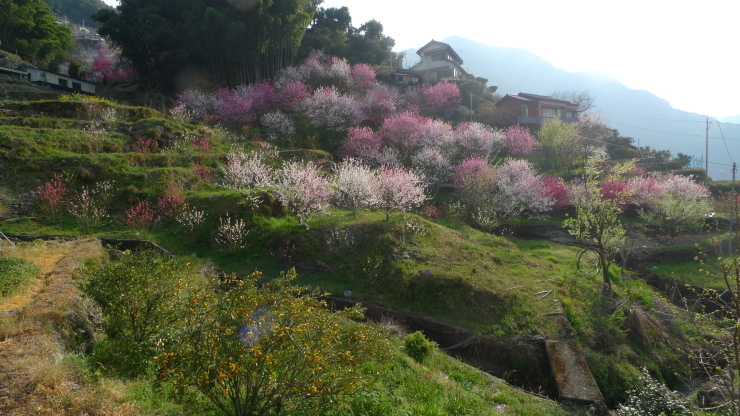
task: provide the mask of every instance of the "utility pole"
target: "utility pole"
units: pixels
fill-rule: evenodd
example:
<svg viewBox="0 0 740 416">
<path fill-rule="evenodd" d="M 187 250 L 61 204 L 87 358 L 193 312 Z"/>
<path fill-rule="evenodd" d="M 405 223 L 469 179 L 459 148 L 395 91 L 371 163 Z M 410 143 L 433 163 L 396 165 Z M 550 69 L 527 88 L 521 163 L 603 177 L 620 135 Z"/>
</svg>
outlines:
<svg viewBox="0 0 740 416">
<path fill-rule="evenodd" d="M 472 123 L 473 119 L 473 95 L 471 91 L 470 96 L 470 120 Z"/>
<path fill-rule="evenodd" d="M 706 123 L 706 136 L 705 143 L 706 141 L 705 158 L 705 178 L 704 185 L 707 186 L 708 182 L 708 166 L 709 160 L 708 155 L 709 141 L 708 143 L 709 123 L 709 119 L 707 116 Z"/>
<path fill-rule="evenodd" d="M 732 172 L 731 200 L 730 204 L 731 210 L 730 214 L 729 237 L 729 255 L 732 256 L 734 255 L 733 249 L 734 231 L 733 232 L 734 224 L 734 220 L 736 215 L 736 211 L 737 199 L 735 191 L 735 182 L 736 178 L 737 164 L 733 161 Z"/>
</svg>

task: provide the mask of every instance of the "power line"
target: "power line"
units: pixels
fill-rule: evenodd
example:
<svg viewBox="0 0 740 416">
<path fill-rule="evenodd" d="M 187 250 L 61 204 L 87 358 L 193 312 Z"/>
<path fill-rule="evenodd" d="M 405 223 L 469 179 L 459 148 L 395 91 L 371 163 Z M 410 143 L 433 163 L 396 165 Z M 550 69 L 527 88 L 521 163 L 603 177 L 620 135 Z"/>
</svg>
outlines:
<svg viewBox="0 0 740 416">
<path fill-rule="evenodd" d="M 734 164 L 734 160 L 733 160 L 730 152 L 725 139 L 721 128 L 718 123 L 719 130 L 722 136 L 728 156 L 729 157 L 731 162 Z"/>
<path fill-rule="evenodd" d="M 689 137 L 703 137 L 699 134 L 692 135 L 690 134 L 680 133 L 665 131 L 660 130 L 650 129 L 634 126 L 614 122 L 610 122 L 610 124 L 614 124 L 632 128 L 643 130 L 667 134 L 677 135 Z M 723 137 L 714 137 L 710 136 L 709 139 L 719 140 L 740 141 L 740 139 L 726 139 Z"/>
</svg>

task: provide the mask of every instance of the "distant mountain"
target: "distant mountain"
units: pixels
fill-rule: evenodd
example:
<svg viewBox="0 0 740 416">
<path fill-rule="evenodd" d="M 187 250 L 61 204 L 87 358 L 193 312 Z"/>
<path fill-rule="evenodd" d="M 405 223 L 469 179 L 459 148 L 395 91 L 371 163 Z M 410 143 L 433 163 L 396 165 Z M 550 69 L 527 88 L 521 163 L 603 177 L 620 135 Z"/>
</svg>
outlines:
<svg viewBox="0 0 740 416">
<path fill-rule="evenodd" d="M 464 61 L 463 67 L 472 74 L 489 79 L 489 85 L 496 85 L 500 94 L 515 94 L 521 92 L 548 95 L 557 90 L 585 90 L 595 97 L 595 105 L 610 121 L 612 127 L 618 130 L 621 134 L 635 139 L 635 145 L 648 146 L 659 149 L 669 149 L 674 155 L 679 152 L 695 156 L 697 165 L 705 157 L 706 116 L 673 108 L 670 103 L 647 91 L 630 89 L 609 75 L 595 71 L 571 72 L 556 67 L 535 54 L 521 49 L 490 46 L 459 37 L 451 37 L 442 41 L 450 44 Z M 729 169 L 726 165 L 731 164 L 730 155 L 735 159 L 740 158 L 740 125 L 720 124 L 713 120 L 709 130 L 709 174 L 715 179 L 727 178 Z M 419 60 L 414 50 L 407 50 L 407 61 L 409 65 Z"/>
<path fill-rule="evenodd" d="M 738 124 L 740 124 L 740 115 L 735 115 L 737 116 L 731 116 L 720 119 L 720 122 Z"/>
<path fill-rule="evenodd" d="M 92 20 L 91 15 L 103 8 L 110 7 L 100 0 L 44 0 L 54 13 L 61 18 L 66 18 L 70 21 L 79 25 L 83 25 L 97 29 L 100 25 Z"/>
</svg>

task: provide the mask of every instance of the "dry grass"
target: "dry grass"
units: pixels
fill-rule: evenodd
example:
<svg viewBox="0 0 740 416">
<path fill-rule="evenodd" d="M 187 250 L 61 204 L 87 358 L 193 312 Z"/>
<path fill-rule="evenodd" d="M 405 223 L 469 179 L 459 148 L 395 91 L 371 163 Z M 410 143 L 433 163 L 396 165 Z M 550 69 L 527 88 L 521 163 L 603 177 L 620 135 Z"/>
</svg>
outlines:
<svg viewBox="0 0 740 416">
<path fill-rule="evenodd" d="M 39 276 L 24 290 L 0 303 L 0 414 L 11 416 L 30 415 L 71 415 L 132 416 L 140 414 L 135 405 L 121 402 L 123 397 L 121 386 L 101 386 L 87 379 L 83 370 L 75 366 L 71 360 L 65 359 L 68 353 L 65 349 L 62 341 L 66 323 L 64 314 L 79 298 L 75 273 L 87 258 L 99 256 L 102 252 L 98 241 L 89 239 L 69 242 L 56 242 L 21 244 L 13 248 L 5 247 L 2 252 L 4 256 L 28 259 L 36 264 L 40 270 Z"/>
</svg>

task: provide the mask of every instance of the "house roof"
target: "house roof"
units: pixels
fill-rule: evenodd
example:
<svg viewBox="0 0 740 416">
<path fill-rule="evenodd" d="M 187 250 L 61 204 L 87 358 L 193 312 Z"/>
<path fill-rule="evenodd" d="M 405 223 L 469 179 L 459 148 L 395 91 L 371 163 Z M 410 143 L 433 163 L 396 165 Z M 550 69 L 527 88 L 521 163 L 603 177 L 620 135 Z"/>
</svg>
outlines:
<svg viewBox="0 0 740 416">
<path fill-rule="evenodd" d="M 567 101 L 558 99 L 550 96 L 546 96 L 534 94 L 520 92 L 519 94 L 513 95 L 508 94 L 500 100 L 510 99 L 528 102 L 548 101 L 560 103 L 564 105 L 576 106 L 578 104 Z"/>
<path fill-rule="evenodd" d="M 27 64 L 23 64 L 18 67 L 18 70 L 24 72 L 22 73 L 26 74 L 28 69 L 32 69 L 40 71 L 47 73 L 58 75 L 68 78 L 75 81 L 78 81 L 90 84 L 94 84 L 94 82 L 89 81 L 69 76 L 69 75 L 56 72 L 35 67 Z"/>
<path fill-rule="evenodd" d="M 464 63 L 462 59 L 452 48 L 449 44 L 432 39 L 432 40 L 415 52 L 421 57 L 423 51 L 427 50 L 444 49 L 451 53 L 459 62 L 460 64 Z"/>
</svg>

